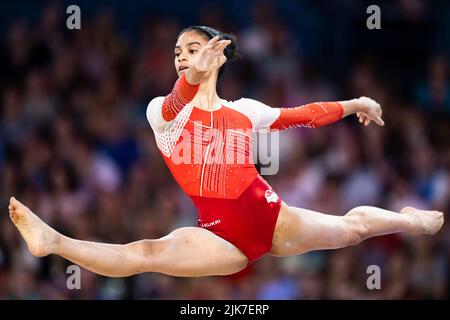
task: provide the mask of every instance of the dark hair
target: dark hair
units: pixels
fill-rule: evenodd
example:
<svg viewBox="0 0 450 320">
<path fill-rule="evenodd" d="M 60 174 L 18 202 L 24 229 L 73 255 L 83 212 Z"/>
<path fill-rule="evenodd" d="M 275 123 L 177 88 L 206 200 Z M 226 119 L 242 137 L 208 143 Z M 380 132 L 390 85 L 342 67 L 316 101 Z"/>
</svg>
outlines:
<svg viewBox="0 0 450 320">
<path fill-rule="evenodd" d="M 231 42 L 224 50 L 224 54 L 228 61 L 232 61 L 236 60 L 241 57 L 239 50 L 236 36 L 232 34 L 224 33 L 210 27 L 204 26 L 191 26 L 183 29 L 178 35 L 177 40 L 184 32 L 194 31 L 200 34 L 206 36 L 209 40 L 219 35 L 219 40 L 231 40 Z M 218 77 L 219 77 L 224 73 L 225 63 L 219 70 Z"/>
</svg>

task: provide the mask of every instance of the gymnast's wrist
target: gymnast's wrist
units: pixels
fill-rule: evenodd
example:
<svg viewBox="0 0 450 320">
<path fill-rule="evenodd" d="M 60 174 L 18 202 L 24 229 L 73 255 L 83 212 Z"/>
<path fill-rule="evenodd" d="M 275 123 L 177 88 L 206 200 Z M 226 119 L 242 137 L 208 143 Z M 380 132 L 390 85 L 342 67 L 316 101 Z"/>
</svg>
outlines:
<svg viewBox="0 0 450 320">
<path fill-rule="evenodd" d="M 340 101 L 339 102 L 344 109 L 343 116 L 344 117 L 359 112 L 363 112 L 363 110 L 364 106 L 357 100 L 359 99 L 350 99 L 352 100 Z"/>
</svg>

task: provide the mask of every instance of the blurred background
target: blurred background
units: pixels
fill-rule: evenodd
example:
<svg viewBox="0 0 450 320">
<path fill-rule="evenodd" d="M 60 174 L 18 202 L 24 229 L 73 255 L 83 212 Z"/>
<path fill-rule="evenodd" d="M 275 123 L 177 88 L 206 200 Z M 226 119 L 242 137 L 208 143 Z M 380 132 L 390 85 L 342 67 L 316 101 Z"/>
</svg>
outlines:
<svg viewBox="0 0 450 320">
<path fill-rule="evenodd" d="M 16 1 L 2 4 L 0 16 L 0 299 L 447 299 L 449 295 L 450 235 L 448 222 L 433 238 L 400 234 L 370 239 L 357 246 L 334 251 L 319 251 L 288 258 L 265 257 L 238 274 L 226 277 L 178 278 L 157 274 L 144 274 L 122 279 L 107 278 L 82 270 L 81 290 L 68 290 L 66 286 L 68 261 L 56 256 L 34 259 L 6 213 L 9 197 L 13 194 L 59 232 L 79 239 L 115 243 L 124 243 L 146 238 L 158 238 L 181 226 L 196 225 L 197 213 L 191 202 L 176 184 L 156 148 L 153 134 L 144 114 L 151 98 L 169 93 L 176 79 L 173 63 L 173 49 L 177 35 L 182 28 L 195 24 L 208 25 L 237 36 L 244 57 L 229 66 L 219 84 L 219 95 L 228 100 L 244 97 L 254 98 L 274 107 L 292 107 L 315 101 L 343 100 L 366 95 L 382 103 L 386 127 L 360 126 L 355 115 L 321 129 L 291 129 L 281 133 L 279 175 L 265 177 L 287 204 L 341 216 L 357 205 L 373 205 L 397 211 L 407 205 L 443 211 L 447 216 L 450 211 L 450 89 L 448 60 L 450 51 L 450 2 L 417 0 L 377 1 L 381 9 L 381 30 L 366 29 L 368 1 L 208 1 L 192 0 L 188 2 L 166 1 Z M 81 8 L 81 30 L 67 30 L 66 7 L 75 3 Z M 367 290 L 367 267 L 373 263 L 381 267 L 381 290 Z"/>
</svg>

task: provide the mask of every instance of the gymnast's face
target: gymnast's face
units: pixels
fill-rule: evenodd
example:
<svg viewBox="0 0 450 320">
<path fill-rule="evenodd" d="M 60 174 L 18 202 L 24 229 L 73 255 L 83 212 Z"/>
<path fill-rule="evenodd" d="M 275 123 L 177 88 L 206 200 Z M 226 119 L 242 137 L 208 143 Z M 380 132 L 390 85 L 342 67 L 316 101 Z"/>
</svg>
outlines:
<svg viewBox="0 0 450 320">
<path fill-rule="evenodd" d="M 183 33 L 178 39 L 174 51 L 175 57 L 174 62 L 176 71 L 179 77 L 180 76 L 187 71 L 190 66 L 190 62 L 192 59 L 198 52 L 202 46 L 206 45 L 209 41 L 206 36 L 202 35 L 195 31 L 189 31 Z"/>
</svg>

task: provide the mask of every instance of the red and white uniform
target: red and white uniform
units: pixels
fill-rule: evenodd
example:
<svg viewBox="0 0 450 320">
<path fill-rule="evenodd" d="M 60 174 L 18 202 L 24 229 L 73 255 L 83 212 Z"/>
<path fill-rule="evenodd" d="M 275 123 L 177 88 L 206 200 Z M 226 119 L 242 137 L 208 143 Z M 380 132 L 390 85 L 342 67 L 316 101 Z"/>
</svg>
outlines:
<svg viewBox="0 0 450 320">
<path fill-rule="evenodd" d="M 255 100 L 243 98 L 232 102 L 224 100 L 220 109 L 213 111 L 205 111 L 190 104 L 200 86 L 187 83 L 184 73 L 177 81 L 171 93 L 165 97 L 153 98 L 147 109 L 147 118 L 154 132 L 158 148 L 175 179 L 191 199 L 199 210 L 199 226 L 208 229 L 232 243 L 242 251 L 252 262 L 271 250 L 272 237 L 281 203 L 281 200 L 267 183 L 258 173 L 253 163 L 252 150 L 252 132 L 262 129 L 279 130 L 295 127 L 315 128 L 332 123 L 340 119 L 343 114 L 343 107 L 338 102 L 319 102 L 293 108 L 273 108 Z"/>
</svg>

